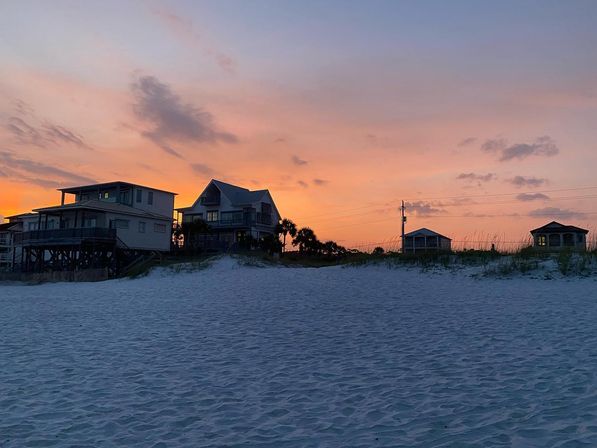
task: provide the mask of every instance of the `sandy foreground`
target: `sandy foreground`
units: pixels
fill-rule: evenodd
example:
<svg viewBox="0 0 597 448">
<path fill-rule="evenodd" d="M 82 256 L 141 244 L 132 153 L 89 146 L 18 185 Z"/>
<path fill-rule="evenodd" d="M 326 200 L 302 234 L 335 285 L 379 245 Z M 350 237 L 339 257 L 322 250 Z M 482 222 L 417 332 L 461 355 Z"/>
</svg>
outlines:
<svg viewBox="0 0 597 448">
<path fill-rule="evenodd" d="M 0 447 L 90 446 L 157 447 L 245 446 L 298 447 L 302 446 L 539 447 L 597 446 L 597 281 L 593 279 L 472 279 L 464 273 L 424 273 L 414 269 L 391 269 L 379 266 L 351 268 L 336 267 L 316 269 L 244 266 L 232 258 L 222 258 L 206 269 L 186 273 L 160 269 L 143 278 L 91 283 L 0 286 Z"/>
</svg>

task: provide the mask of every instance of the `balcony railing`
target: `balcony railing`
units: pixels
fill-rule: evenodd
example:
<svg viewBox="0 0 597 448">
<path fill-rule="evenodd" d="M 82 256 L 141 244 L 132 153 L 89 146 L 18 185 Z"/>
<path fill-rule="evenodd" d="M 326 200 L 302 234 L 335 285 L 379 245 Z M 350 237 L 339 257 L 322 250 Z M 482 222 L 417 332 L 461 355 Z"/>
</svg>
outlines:
<svg viewBox="0 0 597 448">
<path fill-rule="evenodd" d="M 78 244 L 84 242 L 116 242 L 117 234 L 116 229 L 102 228 L 84 228 L 64 229 L 42 230 L 28 231 L 15 235 L 15 243 L 24 245 L 43 244 Z"/>
<path fill-rule="evenodd" d="M 222 219 L 215 221 L 207 221 L 208 225 L 215 228 L 220 228 L 227 227 L 225 228 L 242 227 L 248 227 L 252 226 L 256 224 L 267 225 L 269 226 L 272 225 L 272 219 L 271 215 L 267 214 L 256 213 L 252 216 L 247 214 L 240 219 Z"/>
</svg>

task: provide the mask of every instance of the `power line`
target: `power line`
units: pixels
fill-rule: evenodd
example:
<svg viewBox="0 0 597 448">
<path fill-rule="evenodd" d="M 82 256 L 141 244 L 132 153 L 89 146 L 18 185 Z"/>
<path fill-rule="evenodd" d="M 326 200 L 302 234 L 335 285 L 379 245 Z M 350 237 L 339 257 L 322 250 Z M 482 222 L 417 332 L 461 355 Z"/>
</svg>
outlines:
<svg viewBox="0 0 597 448">
<path fill-rule="evenodd" d="M 410 199 L 410 202 L 415 202 L 448 199 L 470 199 L 475 198 L 498 197 L 511 196 L 529 194 L 541 194 L 557 192 L 572 191 L 577 191 L 597 189 L 597 186 L 586 186 L 582 187 L 568 188 L 559 189 L 516 191 L 518 192 L 488 194 L 470 195 L 450 196 L 427 198 Z M 335 213 L 340 213 L 360 210 L 377 208 L 381 206 L 389 207 L 393 204 L 399 204 L 401 200 L 392 200 L 388 201 L 383 201 L 371 202 L 367 205 L 346 209 L 340 209 L 333 212 L 300 217 L 296 218 L 298 220 L 306 220 L 323 216 L 331 216 L 329 217 L 340 216 Z M 588 195 L 584 196 L 578 196 L 550 198 L 548 199 L 553 200 L 595 198 L 597 195 Z M 442 204 L 443 207 L 467 205 L 470 206 L 484 204 L 489 205 L 493 203 L 483 202 L 485 203 L 453 204 Z M 508 203 L 509 202 L 497 202 L 492 204 Z M 356 216 L 361 214 L 345 215 L 348 216 Z M 510 203 L 516 203 L 520 201 L 512 201 Z"/>
</svg>

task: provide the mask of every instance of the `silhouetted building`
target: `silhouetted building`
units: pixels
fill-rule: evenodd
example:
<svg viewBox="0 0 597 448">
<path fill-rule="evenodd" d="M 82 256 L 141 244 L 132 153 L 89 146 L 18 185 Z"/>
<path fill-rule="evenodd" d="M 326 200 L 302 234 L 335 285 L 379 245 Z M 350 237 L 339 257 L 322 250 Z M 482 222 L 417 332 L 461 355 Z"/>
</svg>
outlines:
<svg viewBox="0 0 597 448">
<path fill-rule="evenodd" d="M 586 236 L 589 231 L 575 226 L 561 224 L 555 221 L 549 223 L 530 232 L 533 237 L 533 246 L 538 249 L 554 251 L 568 249 L 583 251 L 586 250 Z"/>
<path fill-rule="evenodd" d="M 422 228 L 405 234 L 403 245 L 403 249 L 404 253 L 411 253 L 431 251 L 451 251 L 451 239 L 438 233 L 426 228 Z"/>
<path fill-rule="evenodd" d="M 192 206 L 176 209 L 182 215 L 181 224 L 190 224 L 197 220 L 204 220 L 210 228 L 210 238 L 215 239 L 213 248 L 229 248 L 248 239 L 258 240 L 268 235 L 274 235 L 276 226 L 280 220 L 280 216 L 270 192 L 266 189 L 253 191 L 237 186 L 216 180 L 211 180 Z M 204 239 L 198 245 L 202 245 L 208 240 Z"/>
</svg>

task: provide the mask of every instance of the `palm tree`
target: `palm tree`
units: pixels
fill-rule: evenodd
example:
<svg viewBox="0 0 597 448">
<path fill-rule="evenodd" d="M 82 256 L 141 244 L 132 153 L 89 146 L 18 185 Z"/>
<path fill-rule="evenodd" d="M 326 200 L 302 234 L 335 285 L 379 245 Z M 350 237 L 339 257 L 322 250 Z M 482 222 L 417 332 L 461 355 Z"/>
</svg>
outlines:
<svg viewBox="0 0 597 448">
<path fill-rule="evenodd" d="M 292 244 L 299 247 L 299 252 L 304 253 L 317 253 L 321 244 L 318 240 L 313 230 L 307 227 L 299 229 L 294 240 L 293 238 Z"/>
<path fill-rule="evenodd" d="M 297 228 L 295 223 L 289 219 L 285 218 L 276 226 L 277 233 L 283 235 L 283 251 L 285 251 L 286 243 L 286 236 L 289 234 L 293 239 L 297 233 Z"/>
</svg>

